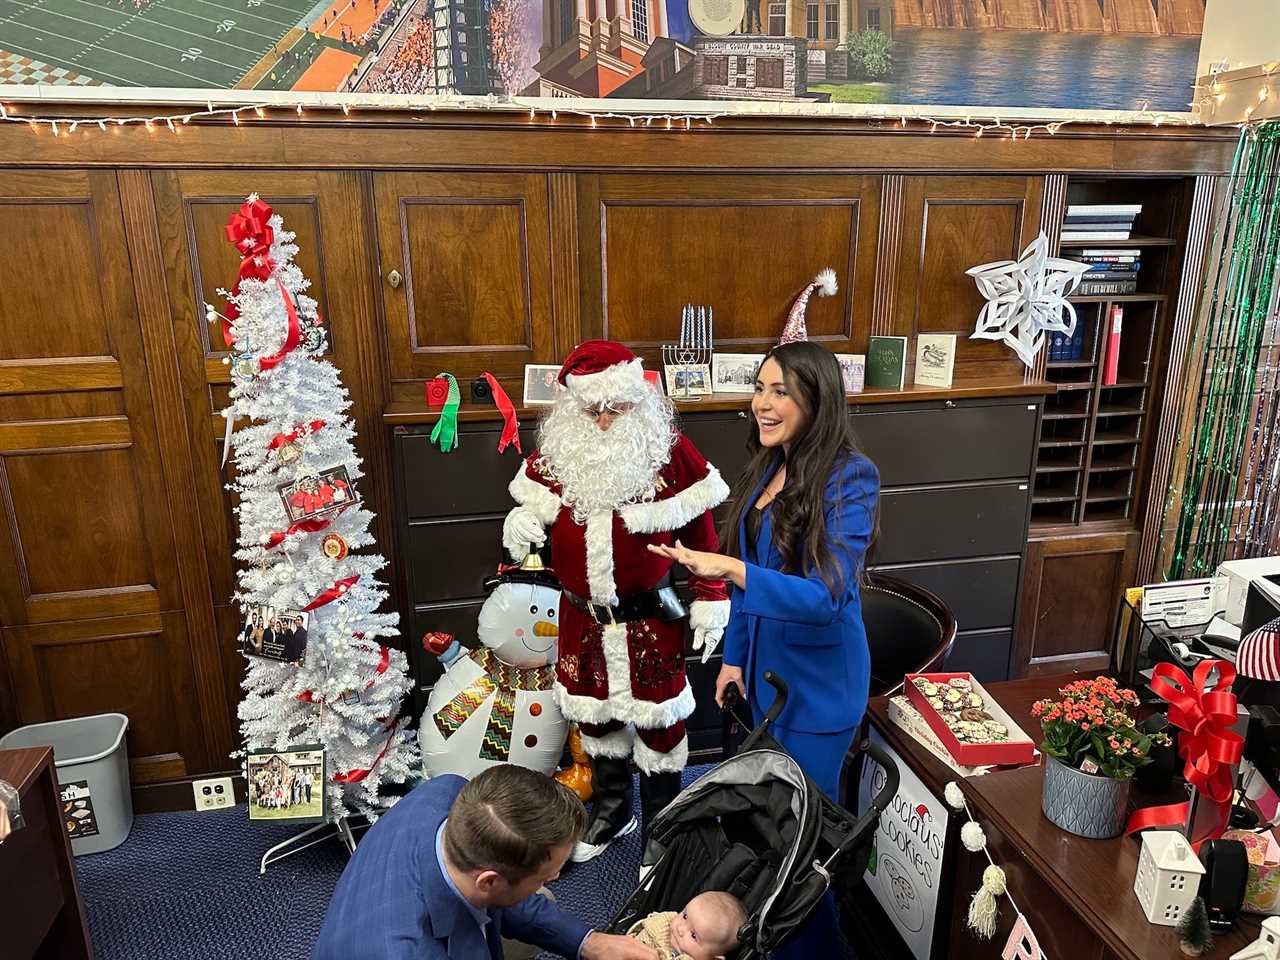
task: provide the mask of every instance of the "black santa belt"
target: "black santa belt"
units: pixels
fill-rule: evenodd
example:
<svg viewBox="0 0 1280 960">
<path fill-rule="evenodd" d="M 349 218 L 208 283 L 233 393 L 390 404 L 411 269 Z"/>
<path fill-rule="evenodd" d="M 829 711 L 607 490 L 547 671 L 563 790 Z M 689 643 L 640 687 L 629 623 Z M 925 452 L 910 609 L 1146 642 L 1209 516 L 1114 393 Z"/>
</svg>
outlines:
<svg viewBox="0 0 1280 960">
<path fill-rule="evenodd" d="M 615 605 L 594 603 L 567 590 L 562 590 L 563 595 L 572 605 L 592 618 L 599 625 L 609 625 L 654 619 L 664 622 L 671 622 L 684 618 L 688 612 L 673 586 L 657 587 L 630 595 Z"/>
<path fill-rule="evenodd" d="M 485 671 L 433 715 L 433 720 L 443 739 L 447 741 L 491 695 L 496 695 L 479 753 L 481 759 L 503 762 L 508 761 L 514 720 L 514 693 L 519 690 L 542 691 L 551 689 L 554 681 L 554 665 L 531 668 L 519 668 L 504 663 L 488 648 L 480 648 L 467 655 Z"/>
</svg>

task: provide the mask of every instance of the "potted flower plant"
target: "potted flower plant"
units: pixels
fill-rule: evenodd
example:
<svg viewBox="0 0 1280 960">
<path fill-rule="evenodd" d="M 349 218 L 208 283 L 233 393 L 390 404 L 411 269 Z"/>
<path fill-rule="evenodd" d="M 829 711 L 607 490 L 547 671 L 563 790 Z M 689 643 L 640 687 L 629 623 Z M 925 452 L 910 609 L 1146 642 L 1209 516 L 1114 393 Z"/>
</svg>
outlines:
<svg viewBox="0 0 1280 960">
<path fill-rule="evenodd" d="M 1111 678 L 1101 677 L 1091 680 L 1079 680 L 1059 689 L 1060 699 L 1044 699 L 1033 705 L 1032 713 L 1041 723 L 1044 739 L 1040 747 L 1046 758 L 1042 805 L 1045 816 L 1064 830 L 1088 838 L 1109 838 L 1121 834 L 1126 820 L 1131 782 L 1136 771 L 1149 762 L 1152 745 L 1170 743 L 1165 733 L 1150 734 L 1140 731 L 1128 709 L 1138 703 L 1134 691 L 1119 688 Z"/>
</svg>

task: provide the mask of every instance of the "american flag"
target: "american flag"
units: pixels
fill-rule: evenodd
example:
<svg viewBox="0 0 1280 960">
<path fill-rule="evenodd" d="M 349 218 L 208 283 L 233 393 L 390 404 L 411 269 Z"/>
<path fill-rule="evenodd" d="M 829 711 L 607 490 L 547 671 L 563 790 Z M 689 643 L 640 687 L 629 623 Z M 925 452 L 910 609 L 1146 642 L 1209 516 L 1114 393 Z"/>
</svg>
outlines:
<svg viewBox="0 0 1280 960">
<path fill-rule="evenodd" d="M 1238 649 L 1237 670 L 1241 676 L 1268 681 L 1280 681 L 1280 616 L 1256 629 L 1244 638 Z"/>
</svg>

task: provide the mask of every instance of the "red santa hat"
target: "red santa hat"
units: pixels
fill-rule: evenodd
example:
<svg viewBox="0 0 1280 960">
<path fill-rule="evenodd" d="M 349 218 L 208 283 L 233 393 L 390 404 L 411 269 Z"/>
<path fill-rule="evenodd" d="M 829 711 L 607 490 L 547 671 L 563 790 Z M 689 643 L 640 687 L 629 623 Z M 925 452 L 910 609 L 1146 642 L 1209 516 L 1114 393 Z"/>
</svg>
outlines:
<svg viewBox="0 0 1280 960">
<path fill-rule="evenodd" d="M 577 401 L 589 407 L 608 402 L 635 402 L 644 398 L 651 387 L 645 379 L 642 363 L 629 348 L 618 342 L 606 340 L 590 340 L 576 347 L 565 360 L 557 379 Z"/>
</svg>

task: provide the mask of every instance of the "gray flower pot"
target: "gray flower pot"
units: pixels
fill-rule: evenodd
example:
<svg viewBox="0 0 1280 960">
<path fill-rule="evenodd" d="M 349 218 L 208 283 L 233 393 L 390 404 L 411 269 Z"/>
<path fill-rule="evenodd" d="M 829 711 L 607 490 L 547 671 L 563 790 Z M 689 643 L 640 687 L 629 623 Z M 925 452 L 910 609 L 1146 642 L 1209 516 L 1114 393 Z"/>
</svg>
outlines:
<svg viewBox="0 0 1280 960">
<path fill-rule="evenodd" d="M 1132 781 L 1115 779 L 1086 773 L 1063 764 L 1046 753 L 1042 802 L 1042 811 L 1049 820 L 1066 831 L 1085 838 L 1100 839 L 1111 838 L 1122 834 L 1127 818 L 1129 797 Z"/>
</svg>

